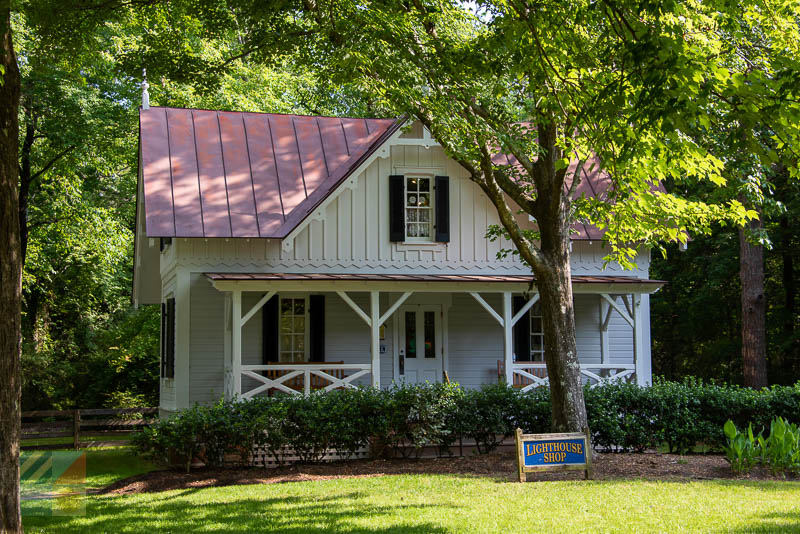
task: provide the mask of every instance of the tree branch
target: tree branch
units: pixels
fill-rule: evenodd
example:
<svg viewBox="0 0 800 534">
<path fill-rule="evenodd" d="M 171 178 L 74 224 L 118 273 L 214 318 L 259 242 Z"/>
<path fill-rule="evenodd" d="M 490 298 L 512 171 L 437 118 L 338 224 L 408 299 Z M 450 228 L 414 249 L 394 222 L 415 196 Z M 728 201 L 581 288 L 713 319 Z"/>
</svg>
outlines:
<svg viewBox="0 0 800 534">
<path fill-rule="evenodd" d="M 71 145 L 65 149 L 61 152 L 57 154 L 47 162 L 47 164 L 38 171 L 31 176 L 31 181 L 35 180 L 41 175 L 51 168 L 57 161 L 65 156 L 70 152 L 76 148 L 75 145 Z"/>
</svg>

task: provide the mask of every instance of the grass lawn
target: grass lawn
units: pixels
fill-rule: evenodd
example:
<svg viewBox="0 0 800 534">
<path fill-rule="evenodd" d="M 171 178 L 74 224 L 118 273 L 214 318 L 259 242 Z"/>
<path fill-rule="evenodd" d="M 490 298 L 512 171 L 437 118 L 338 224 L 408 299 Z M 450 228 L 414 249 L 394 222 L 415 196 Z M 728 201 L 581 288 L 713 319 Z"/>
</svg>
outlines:
<svg viewBox="0 0 800 534">
<path fill-rule="evenodd" d="M 153 470 L 155 466 L 144 460 L 135 456 L 126 448 L 107 448 L 103 449 L 83 449 L 79 452 L 86 453 L 86 489 L 97 489 L 102 488 L 118 480 Z M 23 479 L 21 483 L 21 490 L 23 495 L 50 491 L 49 482 L 45 480 Z M 21 451 L 20 465 L 24 465 L 29 458 L 39 455 L 48 454 L 49 451 Z"/>
<path fill-rule="evenodd" d="M 452 475 L 402 475 L 381 477 L 183 490 L 115 497 L 99 496 L 88 497 L 85 516 L 67 517 L 31 516 L 44 502 L 23 502 L 23 518 L 26 532 L 124 533 L 129 532 L 352 532 L 356 533 L 566 532 L 800 532 L 800 483 L 733 481 L 657 482 L 640 480 L 533 482 L 524 484 Z"/>
</svg>

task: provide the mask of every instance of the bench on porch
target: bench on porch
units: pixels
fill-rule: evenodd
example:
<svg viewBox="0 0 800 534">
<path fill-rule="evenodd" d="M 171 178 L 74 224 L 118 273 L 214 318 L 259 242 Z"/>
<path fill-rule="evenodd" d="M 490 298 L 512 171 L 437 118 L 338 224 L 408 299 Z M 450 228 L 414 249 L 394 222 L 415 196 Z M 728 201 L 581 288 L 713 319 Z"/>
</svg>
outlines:
<svg viewBox="0 0 800 534">
<path fill-rule="evenodd" d="M 318 362 L 296 361 L 287 362 L 269 361 L 266 365 L 290 365 L 295 366 L 328 364 L 339 365 L 344 363 L 344 361 L 328 362 Z M 310 390 L 319 390 L 323 389 L 329 385 L 331 381 L 321 376 L 313 374 L 310 377 Z M 284 385 L 294 390 L 304 392 L 304 377 L 301 375 L 282 382 Z M 274 380 L 291 372 L 290 370 L 280 369 L 268 369 L 264 371 L 264 377 Z M 336 368 L 325 369 L 324 372 L 338 379 L 345 379 L 345 369 Z M 272 394 L 272 390 L 270 390 L 270 395 Z"/>
<path fill-rule="evenodd" d="M 522 376 L 516 373 L 513 373 L 513 382 L 512 387 L 517 388 L 522 388 L 530 385 L 534 383 L 534 381 L 528 377 Z M 547 378 L 547 372 L 546 368 L 534 367 L 525 370 L 529 373 L 540 378 Z M 497 359 L 497 366 L 498 380 L 501 381 L 505 379 L 505 362 L 501 359 Z"/>
</svg>

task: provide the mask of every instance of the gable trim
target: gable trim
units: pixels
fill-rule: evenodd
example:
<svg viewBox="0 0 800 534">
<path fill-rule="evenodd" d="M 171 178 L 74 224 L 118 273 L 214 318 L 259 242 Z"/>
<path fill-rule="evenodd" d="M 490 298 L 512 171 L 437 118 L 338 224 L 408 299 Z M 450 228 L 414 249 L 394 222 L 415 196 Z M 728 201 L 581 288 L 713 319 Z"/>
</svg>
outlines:
<svg viewBox="0 0 800 534">
<path fill-rule="evenodd" d="M 295 238 L 314 220 L 323 220 L 326 208 L 343 193 L 345 189 L 355 189 L 357 177 L 379 158 L 388 158 L 390 154 L 390 147 L 399 139 L 402 132 L 402 128 L 409 120 L 405 118 L 401 118 L 385 133 L 382 141 L 376 142 L 368 152 L 363 156 L 362 161 L 355 166 L 350 168 L 350 172 L 338 179 L 338 183 L 331 188 L 323 198 L 319 199 L 313 208 L 307 211 L 301 220 L 292 225 L 282 239 L 282 249 L 287 252 L 293 249 Z M 280 230 L 290 226 L 292 212 Z M 307 200 L 311 200 L 313 193 Z"/>
</svg>

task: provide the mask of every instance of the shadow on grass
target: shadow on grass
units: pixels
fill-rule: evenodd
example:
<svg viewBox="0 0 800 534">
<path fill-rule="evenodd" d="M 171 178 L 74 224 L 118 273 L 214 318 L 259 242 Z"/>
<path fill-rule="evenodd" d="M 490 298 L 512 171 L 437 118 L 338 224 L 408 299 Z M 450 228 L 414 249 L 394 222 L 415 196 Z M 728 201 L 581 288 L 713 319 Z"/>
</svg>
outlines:
<svg viewBox="0 0 800 534">
<path fill-rule="evenodd" d="M 730 533 L 800 533 L 800 510 L 786 512 L 776 512 L 764 514 L 759 516 L 758 520 L 751 523 L 744 527 L 736 529 L 724 529 L 723 532 Z"/>
<path fill-rule="evenodd" d="M 278 531 L 288 533 L 321 532 L 344 532 L 360 534 L 417 533 L 447 533 L 441 526 L 428 523 L 409 524 L 400 517 L 430 508 L 445 508 L 433 504 L 415 505 L 401 504 L 386 506 L 371 504 L 363 500 L 368 494 L 360 492 L 343 493 L 334 497 L 292 496 L 262 499 L 232 495 L 225 497 L 225 502 L 209 502 L 201 503 L 186 499 L 203 489 L 188 489 L 160 496 L 146 503 L 135 503 L 123 498 L 97 498 L 89 501 L 85 517 L 56 517 L 24 516 L 25 531 L 57 528 L 59 532 L 71 533 L 112 532 L 116 533 L 169 531 L 174 532 L 211 532 L 244 533 Z M 363 526 L 364 521 L 386 523 L 389 517 L 390 526 Z"/>
</svg>

